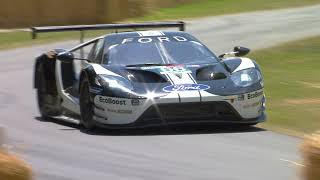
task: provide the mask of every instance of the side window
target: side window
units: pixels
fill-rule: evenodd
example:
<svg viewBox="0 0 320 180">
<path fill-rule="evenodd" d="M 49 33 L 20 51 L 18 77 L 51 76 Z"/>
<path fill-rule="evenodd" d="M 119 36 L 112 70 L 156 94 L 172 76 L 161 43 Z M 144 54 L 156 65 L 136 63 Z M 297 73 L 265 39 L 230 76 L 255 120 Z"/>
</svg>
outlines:
<svg viewBox="0 0 320 180">
<path fill-rule="evenodd" d="M 96 46 L 94 48 L 94 55 L 92 59 L 93 59 L 93 62 L 98 63 L 100 64 L 102 60 L 103 55 L 104 43 L 104 39 L 100 39 L 96 44 Z"/>
<path fill-rule="evenodd" d="M 91 48 L 88 54 L 85 55 L 86 59 L 88 59 L 91 63 L 93 61 L 95 53 L 96 41 L 95 41 L 93 46 Z"/>
<path fill-rule="evenodd" d="M 84 53 L 84 57 L 90 61 L 90 62 L 95 63 L 100 63 L 102 58 L 103 48 L 104 43 L 104 39 L 100 39 L 96 41 L 89 47 L 88 46 L 89 51 L 84 50 L 85 52 L 89 52 L 88 53 Z M 87 46 L 83 47 L 83 48 L 87 48 L 85 47 Z"/>
<path fill-rule="evenodd" d="M 74 51 L 73 52 L 73 53 L 76 59 L 77 58 L 82 58 L 80 59 L 89 58 L 87 59 L 92 60 L 88 57 L 90 57 L 90 55 L 96 44 L 96 40 L 95 42 L 93 42 Z"/>
<path fill-rule="evenodd" d="M 102 38 L 103 39 L 99 39 L 78 49 L 74 50 L 73 53 L 76 59 L 77 58 L 84 59 L 88 59 L 90 62 L 95 63 L 101 63 L 103 55 L 104 39 Z"/>
</svg>

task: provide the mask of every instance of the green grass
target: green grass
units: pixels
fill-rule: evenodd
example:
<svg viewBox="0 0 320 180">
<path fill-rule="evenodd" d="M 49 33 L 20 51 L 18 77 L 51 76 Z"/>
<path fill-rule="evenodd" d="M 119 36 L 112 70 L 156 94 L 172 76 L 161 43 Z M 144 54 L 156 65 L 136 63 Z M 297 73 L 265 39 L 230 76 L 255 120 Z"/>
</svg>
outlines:
<svg viewBox="0 0 320 180">
<path fill-rule="evenodd" d="M 246 12 L 250 11 L 265 10 L 269 10 L 282 8 L 297 7 L 305 6 L 310 5 L 320 4 L 320 0 L 243 0 L 239 1 L 233 0 L 201 0 L 200 2 L 184 5 L 179 6 L 172 8 L 164 8 L 157 11 L 151 13 L 143 17 L 133 19 L 133 20 L 148 21 L 154 20 L 173 19 L 190 18 L 195 17 L 210 16 L 228 14 Z"/>
<path fill-rule="evenodd" d="M 320 47 L 320 36 L 304 40 L 293 42 L 276 47 L 255 52 L 250 55 L 250 57 L 256 59 L 262 68 L 265 80 L 265 88 L 267 99 L 267 105 L 268 121 L 262 126 L 269 128 L 274 128 L 282 131 L 285 130 L 307 133 L 320 129 L 320 55 L 319 51 Z"/>
<path fill-rule="evenodd" d="M 65 40 L 79 39 L 80 37 L 80 32 L 77 31 L 73 32 L 64 32 L 48 33 L 38 34 L 38 38 L 36 39 L 32 39 L 31 36 L 31 32 L 20 31 L 18 32 L 1 32 L 0 35 L 0 50 L 2 49 L 6 49 L 19 47 L 24 46 L 34 45 L 46 43 L 55 42 Z M 97 37 L 105 34 L 111 31 L 106 31 L 100 30 L 98 31 L 91 31 L 85 32 L 85 37 Z"/>
</svg>

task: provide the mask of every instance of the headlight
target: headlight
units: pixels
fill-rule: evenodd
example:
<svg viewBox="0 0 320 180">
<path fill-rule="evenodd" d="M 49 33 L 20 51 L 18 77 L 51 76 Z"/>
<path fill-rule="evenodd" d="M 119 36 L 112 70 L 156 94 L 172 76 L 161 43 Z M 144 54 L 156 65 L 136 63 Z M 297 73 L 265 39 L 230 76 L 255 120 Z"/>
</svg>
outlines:
<svg viewBox="0 0 320 180">
<path fill-rule="evenodd" d="M 262 79 L 262 75 L 261 74 L 257 69 L 253 68 L 249 69 L 247 69 L 237 72 L 233 74 L 232 73 L 231 79 L 236 86 L 245 87 L 247 87 L 253 84 L 258 82 Z"/>
<path fill-rule="evenodd" d="M 132 91 L 133 89 L 133 87 L 130 81 L 122 77 L 118 76 L 102 75 L 98 75 L 96 79 L 96 83 L 100 83 L 99 84 L 104 86 L 107 87 L 119 89 L 127 92 L 128 91 Z"/>
</svg>

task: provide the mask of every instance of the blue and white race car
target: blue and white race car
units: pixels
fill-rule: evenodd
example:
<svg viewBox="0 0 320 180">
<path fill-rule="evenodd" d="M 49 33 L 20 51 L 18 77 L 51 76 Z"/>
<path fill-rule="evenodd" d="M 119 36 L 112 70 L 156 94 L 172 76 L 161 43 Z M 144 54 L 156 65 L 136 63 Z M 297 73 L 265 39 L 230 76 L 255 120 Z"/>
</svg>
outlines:
<svg viewBox="0 0 320 180">
<path fill-rule="evenodd" d="M 62 49 L 55 49 L 36 58 L 35 71 L 35 86 L 37 93 L 40 112 L 43 117 L 57 118 L 78 122 L 88 129 L 92 129 L 98 126 L 113 128 L 141 127 L 168 124 L 193 123 L 231 123 L 253 125 L 265 121 L 265 100 L 263 80 L 261 70 L 256 62 L 248 58 L 241 57 L 248 53 L 249 49 L 242 47 L 235 47 L 233 52 L 217 56 L 195 37 L 183 31 L 154 31 L 146 30 L 115 33 L 96 38 L 68 50 Z M 41 29 L 45 32 L 66 30 L 70 28 L 74 30 L 75 26 L 66 26 L 62 27 L 47 27 Z M 130 24 L 131 29 L 137 26 L 141 29 L 141 25 Z M 161 27 L 167 23 L 158 23 L 156 27 Z M 76 28 L 91 28 L 88 26 L 77 26 Z M 32 30 L 40 32 L 41 28 L 35 28 Z"/>
</svg>

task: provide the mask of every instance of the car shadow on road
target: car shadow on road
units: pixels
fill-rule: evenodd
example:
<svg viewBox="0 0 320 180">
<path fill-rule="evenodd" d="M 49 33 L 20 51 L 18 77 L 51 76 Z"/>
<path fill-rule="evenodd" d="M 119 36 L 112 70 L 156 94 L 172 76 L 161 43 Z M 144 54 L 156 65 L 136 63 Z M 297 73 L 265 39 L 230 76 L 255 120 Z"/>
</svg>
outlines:
<svg viewBox="0 0 320 180">
<path fill-rule="evenodd" d="M 74 123 L 68 122 L 63 121 L 58 119 L 52 118 L 45 118 L 45 119 L 42 117 L 37 117 L 33 118 L 41 122 L 46 123 L 52 123 L 57 124 L 62 126 L 63 127 L 59 130 L 78 130 L 80 129 L 80 125 Z"/>
<path fill-rule="evenodd" d="M 150 127 L 131 129 L 117 129 L 119 130 L 113 129 L 109 130 L 103 129 L 97 129 L 93 131 L 88 131 L 84 129 L 81 129 L 81 132 L 91 135 L 108 136 L 145 136 L 168 135 L 182 135 L 205 134 L 210 134 L 233 133 L 245 133 L 254 132 L 265 131 L 264 129 L 252 126 L 247 127 L 243 126 L 235 126 L 207 124 L 206 125 L 192 124 L 194 125 L 170 125 L 154 127 Z"/>
<path fill-rule="evenodd" d="M 205 134 L 211 134 L 234 133 L 245 133 L 266 131 L 265 129 L 253 126 L 236 125 L 232 125 L 212 124 L 213 123 L 207 124 L 200 124 L 178 125 L 168 125 L 152 127 L 137 128 L 121 129 L 107 129 L 99 128 L 89 131 L 85 129 L 81 126 L 76 124 L 71 123 L 62 121 L 57 119 L 44 119 L 40 117 L 36 117 L 35 119 L 42 122 L 51 123 L 49 122 L 64 126 L 59 130 L 63 131 L 74 130 L 78 130 L 83 133 L 90 135 L 103 136 L 145 136 L 168 135 L 182 135 Z"/>
</svg>

